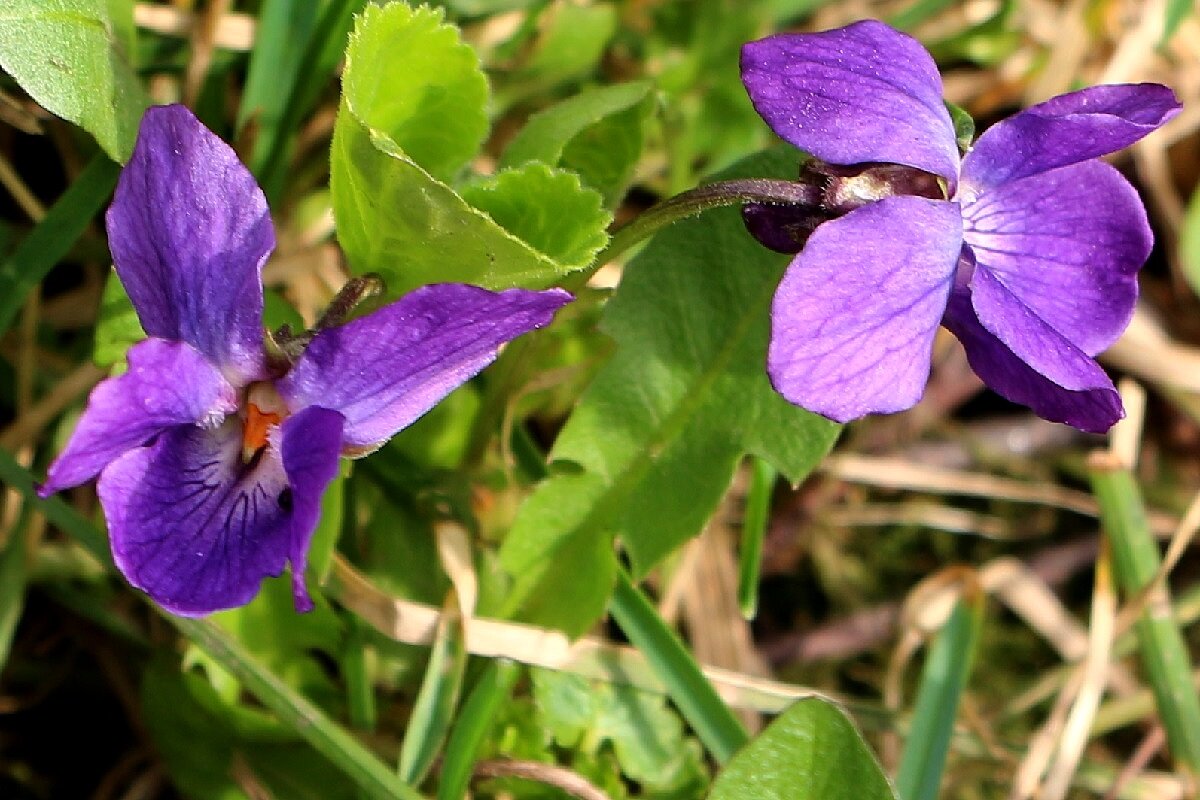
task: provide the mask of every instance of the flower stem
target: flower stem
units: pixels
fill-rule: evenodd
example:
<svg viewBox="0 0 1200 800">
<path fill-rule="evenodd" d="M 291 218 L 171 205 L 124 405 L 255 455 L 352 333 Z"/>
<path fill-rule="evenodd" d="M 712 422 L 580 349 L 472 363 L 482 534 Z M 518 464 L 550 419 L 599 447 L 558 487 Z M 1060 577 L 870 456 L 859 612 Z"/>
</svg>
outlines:
<svg viewBox="0 0 1200 800">
<path fill-rule="evenodd" d="M 819 201 L 820 187 L 791 181 L 753 178 L 717 182 L 700 186 L 672 197 L 653 206 L 614 234 L 608 245 L 597 257 L 596 266 L 608 263 L 667 225 L 714 208 L 752 203 L 813 206 Z"/>
</svg>

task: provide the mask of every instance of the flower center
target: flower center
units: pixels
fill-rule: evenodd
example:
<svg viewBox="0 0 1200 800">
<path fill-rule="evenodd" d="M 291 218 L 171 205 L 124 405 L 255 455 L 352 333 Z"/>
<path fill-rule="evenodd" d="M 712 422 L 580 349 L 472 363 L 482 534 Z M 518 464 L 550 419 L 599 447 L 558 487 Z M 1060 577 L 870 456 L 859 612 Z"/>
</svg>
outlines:
<svg viewBox="0 0 1200 800">
<path fill-rule="evenodd" d="M 838 216 L 860 207 L 889 197 L 906 195 L 942 200 L 946 199 L 944 188 L 938 177 L 918 169 L 897 164 L 863 164 L 844 166 L 827 164 L 813 158 L 802 167 L 801 179 L 823 184 L 823 209 Z"/>
<path fill-rule="evenodd" d="M 244 406 L 242 454 L 243 462 L 249 464 L 258 457 L 269 442 L 271 430 L 279 425 L 288 414 L 286 405 L 270 382 L 256 382 L 248 388 Z"/>
</svg>

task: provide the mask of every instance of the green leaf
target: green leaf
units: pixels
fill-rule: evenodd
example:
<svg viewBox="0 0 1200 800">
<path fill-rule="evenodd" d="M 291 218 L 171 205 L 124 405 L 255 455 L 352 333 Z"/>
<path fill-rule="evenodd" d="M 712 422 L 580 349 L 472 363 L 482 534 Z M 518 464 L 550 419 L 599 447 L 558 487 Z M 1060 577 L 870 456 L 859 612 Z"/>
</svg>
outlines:
<svg viewBox="0 0 1200 800">
<path fill-rule="evenodd" d="M 463 187 L 463 199 L 484 212 L 508 231 L 565 267 L 579 269 L 587 266 L 608 241 L 606 230 L 613 217 L 605 210 L 602 197 L 594 190 L 582 186 L 577 175 L 532 162 L 518 169 L 506 170 L 489 179 Z"/>
<path fill-rule="evenodd" d="M 412 160 L 441 180 L 451 179 L 478 151 L 489 129 L 486 107 L 488 96 L 487 83 L 474 50 L 460 40 L 458 29 L 443 22 L 442 12 L 427 7 L 411 8 L 401 2 L 382 7 L 370 5 L 358 19 L 347 49 L 347 66 L 343 79 L 343 91 L 351 108 L 375 131 L 382 133 Z"/>
<path fill-rule="evenodd" d="M 551 451 L 553 475 L 522 506 L 501 551 L 503 565 L 516 579 L 508 612 L 573 633 L 583 632 L 603 611 L 617 569 L 611 541 L 618 535 L 640 575 L 703 527 L 729 484 L 737 463 L 746 452 L 761 456 L 793 482 L 801 480 L 831 446 L 839 427 L 787 403 L 770 386 L 764 369 L 771 299 L 787 259 L 762 248 L 744 230 L 737 208 L 727 208 L 678 223 L 658 235 L 626 269 L 621 285 L 605 311 L 603 327 L 617 342 L 616 353 L 584 394 Z M 722 178 L 788 176 L 795 172 L 795 151 L 779 150 L 749 159 Z"/>
<path fill-rule="evenodd" d="M 331 157 L 332 200 L 339 240 L 355 272 L 379 272 L 394 295 L 430 282 L 461 281 L 496 289 L 513 286 L 539 287 L 551 284 L 568 269 L 511 234 L 484 213 L 470 205 L 438 178 L 454 173 L 474 154 L 486 129 L 486 85 L 472 51 L 458 40 L 457 30 L 440 22 L 440 13 L 397 3 L 382 7 L 369 6 L 359 19 L 350 41 L 343 81 L 343 100 L 335 126 Z"/>
<path fill-rule="evenodd" d="M 115 271 L 109 270 L 102 294 L 97 323 L 94 333 L 92 357 L 95 364 L 101 367 L 109 367 L 124 360 L 126 351 L 134 344 L 146 336 L 130 299 Z"/>
<path fill-rule="evenodd" d="M 40 104 L 53 113 L 77 124 L 89 132 L 112 159 L 123 163 L 131 154 L 140 119 L 148 101 L 132 69 L 126 39 L 132 28 L 132 3 L 106 0 L 3 0 L 0 4 L 0 65 Z"/>
<path fill-rule="evenodd" d="M 946 102 L 946 107 L 951 117 L 955 132 L 956 140 L 959 151 L 964 153 L 969 150 L 973 142 L 975 134 L 975 122 L 969 113 L 957 105 Z"/>
<path fill-rule="evenodd" d="M 707 800 L 897 800 L 876 759 L 851 721 L 840 708 L 826 700 L 814 697 L 796 702 L 735 756 L 714 782 Z"/>
<path fill-rule="evenodd" d="M 542 725 L 559 745 L 595 755 L 606 742 L 612 747 L 622 773 L 645 788 L 654 791 L 666 791 L 691 786 L 693 795 L 706 778 L 702 753 L 694 740 L 687 736 L 679 716 L 670 708 L 663 696 L 631 687 L 590 681 L 575 675 L 534 668 L 531 673 L 535 706 Z"/>
<path fill-rule="evenodd" d="M 577 172 L 585 183 L 599 190 L 612 202 L 619 197 L 630 177 L 640 155 L 643 143 L 643 124 L 653 104 L 651 83 L 644 81 L 588 89 L 532 116 L 505 149 L 500 161 L 501 168 L 511 168 L 530 161 L 537 161 L 554 166 L 562 166 Z"/>
</svg>

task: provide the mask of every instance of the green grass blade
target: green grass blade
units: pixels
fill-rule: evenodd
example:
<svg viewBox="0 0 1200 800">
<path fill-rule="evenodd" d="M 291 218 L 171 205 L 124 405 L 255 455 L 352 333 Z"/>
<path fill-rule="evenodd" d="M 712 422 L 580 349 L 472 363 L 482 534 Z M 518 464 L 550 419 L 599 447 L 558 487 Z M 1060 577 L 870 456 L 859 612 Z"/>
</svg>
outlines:
<svg viewBox="0 0 1200 800">
<path fill-rule="evenodd" d="M 102 154 L 97 154 L 78 177 L 49 210 L 46 215 L 0 266 L 0 335 L 8 330 L 29 292 L 64 257 L 112 192 L 120 170 L 119 166 Z"/>
<path fill-rule="evenodd" d="M 43 500 L 36 496 L 34 479 L 31 473 L 19 464 L 7 450 L 0 448 L 0 482 L 24 495 L 33 507 L 44 515 L 48 521 L 78 541 L 107 566 L 112 566 L 112 560 L 105 535 L 89 521 L 58 497 L 53 497 Z"/>
<path fill-rule="evenodd" d="M 260 10 L 237 120 L 239 129 L 251 120 L 255 121 L 259 138 L 254 151 L 257 157 L 262 142 L 274 140 L 288 100 L 288 92 L 280 90 L 290 88 L 294 83 L 305 46 L 311 36 L 320 4 L 311 0 L 264 0 Z"/>
<path fill-rule="evenodd" d="M 12 640 L 23 610 L 27 576 L 25 535 L 18 533 L 11 536 L 0 555 L 0 672 L 7 662 L 11 649 Z"/>
<path fill-rule="evenodd" d="M 404 783 L 358 741 L 328 717 L 321 710 L 282 681 L 245 650 L 234 638 L 210 621 L 163 615 L 190 640 L 237 678 L 242 685 L 340 769 L 370 797 L 380 800 L 421 800 L 422 796 Z"/>
<path fill-rule="evenodd" d="M 347 713 L 351 726 L 360 730 L 370 731 L 375 729 L 378 718 L 373 683 L 366 653 L 365 627 L 357 617 L 351 617 L 349 639 L 341 660 L 341 667 L 346 685 L 347 705 Z"/>
<path fill-rule="evenodd" d="M 1178 764 L 1193 775 L 1200 775 L 1200 700 L 1190 678 L 1191 670 L 1187 649 L 1180 629 L 1173 617 L 1167 589 L 1162 587 L 1152 594 L 1135 626 L 1140 657 L 1156 701 L 1171 751 Z M 1100 507 L 1103 529 L 1111 544 L 1114 570 L 1119 584 L 1127 597 L 1137 597 L 1154 578 L 1161 563 L 1158 546 L 1149 529 L 1141 493 L 1128 469 L 1097 467 L 1090 474 L 1092 486 Z"/>
<path fill-rule="evenodd" d="M 437 794 L 437 800 L 461 800 L 466 794 L 472 773 L 481 747 L 503 702 L 507 700 L 523 670 L 519 663 L 505 660 L 491 660 L 484 669 L 462 708 L 447 744 Z"/>
<path fill-rule="evenodd" d="M 645 657 L 667 688 L 667 693 L 704 745 L 718 762 L 726 763 L 749 739 L 747 732 L 702 673 L 697 663 L 674 631 L 670 629 L 644 594 L 635 586 L 623 570 L 618 573 L 616 587 L 610 603 L 610 612 L 628 639 Z"/>
<path fill-rule="evenodd" d="M 903 800 L 937 800 L 958 706 L 969 675 L 982 623 L 983 595 L 962 598 L 930 648 L 922 675 L 909 734 L 905 746 L 896 782 L 897 795 Z"/>
<path fill-rule="evenodd" d="M 294 72 L 285 83 L 276 82 L 272 88 L 283 100 L 279 118 L 270 132 L 260 132 L 251 161 L 251 169 L 259 179 L 269 199 L 275 200 L 283 189 L 292 137 L 306 115 L 311 111 L 345 51 L 347 39 L 352 28 L 354 15 L 366 5 L 366 0 L 329 0 L 311 33 L 307 35 L 306 44 Z"/>
<path fill-rule="evenodd" d="M 443 608 L 427 668 L 402 742 L 398 770 L 400 778 L 407 784 L 420 785 L 431 768 L 451 726 L 464 675 L 467 656 L 465 633 L 456 595 L 452 592 Z"/>
<path fill-rule="evenodd" d="M 755 457 L 752 461 L 752 475 L 746 503 L 739 556 L 739 574 L 738 595 L 739 605 L 744 618 L 751 621 L 756 615 L 757 610 L 758 588 L 763 544 L 767 527 L 772 493 L 778 474 L 777 470 L 766 461 Z"/>
<path fill-rule="evenodd" d="M 268 670 L 227 633 L 209 621 L 175 617 L 164 612 L 162 616 L 241 682 L 243 686 L 358 785 L 367 796 L 381 800 L 422 800 L 422 796 L 404 783 L 374 755 L 322 711 Z M 105 535 L 70 506 L 56 497 L 41 501 L 35 496 L 33 476 L 18 464 L 7 451 L 0 449 L 0 482 L 24 494 L 37 509 L 62 531 L 76 538 L 95 555 L 108 564 L 112 564 Z"/>
<path fill-rule="evenodd" d="M 1178 28 L 1187 17 L 1195 9 L 1194 0 L 1168 0 L 1165 15 L 1163 35 L 1160 41 L 1160 46 L 1170 40 Z"/>
</svg>

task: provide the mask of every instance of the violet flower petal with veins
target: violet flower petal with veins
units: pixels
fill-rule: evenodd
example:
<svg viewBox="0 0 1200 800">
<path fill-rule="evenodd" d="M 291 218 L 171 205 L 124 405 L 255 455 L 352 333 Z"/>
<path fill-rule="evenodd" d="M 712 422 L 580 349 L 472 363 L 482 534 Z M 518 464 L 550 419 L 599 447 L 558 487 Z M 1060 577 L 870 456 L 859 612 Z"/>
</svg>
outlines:
<svg viewBox="0 0 1200 800">
<path fill-rule="evenodd" d="M 241 605 L 253 598 L 264 578 L 279 575 L 290 561 L 295 605 L 301 611 L 313 607 L 303 576 L 323 490 L 336 474 L 339 456 L 358 454 L 384 442 L 494 360 L 500 344 L 548 323 L 571 296 L 562 290 L 493 292 L 459 283 L 425 286 L 362 318 L 317 332 L 291 367 L 273 362 L 265 350 L 261 270 L 275 242 L 264 194 L 230 148 L 180 105 L 147 110 L 131 160 L 122 175 L 106 219 L 115 266 L 149 338 L 129 349 L 127 372 L 98 384 L 66 448 L 50 466 L 41 496 L 96 478 L 116 564 L 129 581 L 171 612 L 192 616 Z"/>
<path fill-rule="evenodd" d="M 743 46 L 741 75 L 754 106 L 776 134 L 825 164 L 864 168 L 860 205 L 817 225 L 789 267 L 774 298 L 767 370 L 775 387 L 787 400 L 841 422 L 909 408 L 919 400 L 929 372 L 934 333 L 943 324 L 963 342 L 972 367 L 993 390 L 1049 419 L 1094 432 L 1105 431 L 1124 414 L 1114 386 L 1092 358 L 1115 341 L 1131 319 L 1137 295 L 1136 274 L 1150 253 L 1152 237 L 1144 208 L 1129 182 L 1096 157 L 1124 148 L 1170 120 L 1181 108 L 1170 89 L 1154 84 L 1096 86 L 1054 98 L 991 126 L 961 160 L 934 60 L 916 40 L 874 20 L 820 33 L 775 35 Z M 940 178 L 945 188 L 940 200 L 873 181 L 869 168 L 880 163 L 902 165 Z M 748 228 L 765 245 L 782 251 L 804 213 L 750 208 Z M 830 179 L 858 192 L 854 177 Z"/>
</svg>

